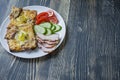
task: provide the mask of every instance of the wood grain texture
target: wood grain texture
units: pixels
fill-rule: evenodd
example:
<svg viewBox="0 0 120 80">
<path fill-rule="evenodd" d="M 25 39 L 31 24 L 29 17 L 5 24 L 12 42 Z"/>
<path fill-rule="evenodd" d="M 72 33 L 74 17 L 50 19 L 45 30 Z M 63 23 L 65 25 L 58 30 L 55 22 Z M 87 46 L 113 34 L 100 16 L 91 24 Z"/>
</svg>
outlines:
<svg viewBox="0 0 120 80">
<path fill-rule="evenodd" d="M 0 25 L 3 21 L 8 15 L 12 6 L 23 7 L 25 6 L 38 5 L 49 7 L 55 10 L 60 13 L 64 20 L 65 21 L 67 30 L 65 39 L 60 47 L 51 54 L 40 58 L 34 59 L 23 59 L 15 57 L 7 53 L 4 49 L 0 43 L 0 80 L 120 80 L 120 0 L 0 0 Z"/>
</svg>

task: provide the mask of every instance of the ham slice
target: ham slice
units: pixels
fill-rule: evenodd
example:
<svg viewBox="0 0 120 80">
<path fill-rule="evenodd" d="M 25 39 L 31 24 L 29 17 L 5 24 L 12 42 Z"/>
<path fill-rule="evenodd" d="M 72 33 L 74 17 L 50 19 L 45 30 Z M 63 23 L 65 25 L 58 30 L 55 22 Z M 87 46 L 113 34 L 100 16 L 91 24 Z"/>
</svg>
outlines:
<svg viewBox="0 0 120 80">
<path fill-rule="evenodd" d="M 38 36 L 36 36 L 37 41 L 40 43 L 44 43 L 44 41 Z"/>
<path fill-rule="evenodd" d="M 53 51 L 54 49 L 55 51 L 55 47 L 49 48 L 44 47 L 42 44 L 38 44 L 38 47 L 44 51 L 45 52 L 49 53 Z"/>
<path fill-rule="evenodd" d="M 59 43 L 59 40 L 53 41 L 45 40 L 47 41 L 43 41 L 46 43 L 50 45 L 57 44 Z"/>
<path fill-rule="evenodd" d="M 51 48 L 57 45 L 59 42 L 58 40 L 54 41 L 47 41 L 49 40 L 44 41 L 38 37 L 36 37 L 37 40 L 40 45 L 41 43 L 44 47 L 49 48 Z"/>
<path fill-rule="evenodd" d="M 38 33 L 37 34 L 36 38 L 38 42 L 38 47 L 40 48 L 45 52 L 49 53 L 53 51 L 54 49 L 55 51 L 56 46 L 59 42 L 60 41 L 59 36 L 58 34 L 49 35 L 45 35 Z"/>
<path fill-rule="evenodd" d="M 56 44 L 49 44 L 43 43 L 45 44 L 41 44 L 45 47 L 48 48 L 52 48 L 56 46 Z"/>
<path fill-rule="evenodd" d="M 52 45 L 60 43 L 59 42 L 59 40 L 53 40 L 55 41 L 47 40 L 42 40 L 40 37 L 36 36 L 37 41 L 40 43 L 44 43 Z"/>
<path fill-rule="evenodd" d="M 43 40 L 48 40 L 52 41 L 59 40 L 59 35 L 57 34 L 48 35 L 44 35 L 39 33 L 37 33 L 37 37 L 38 36 Z"/>
</svg>

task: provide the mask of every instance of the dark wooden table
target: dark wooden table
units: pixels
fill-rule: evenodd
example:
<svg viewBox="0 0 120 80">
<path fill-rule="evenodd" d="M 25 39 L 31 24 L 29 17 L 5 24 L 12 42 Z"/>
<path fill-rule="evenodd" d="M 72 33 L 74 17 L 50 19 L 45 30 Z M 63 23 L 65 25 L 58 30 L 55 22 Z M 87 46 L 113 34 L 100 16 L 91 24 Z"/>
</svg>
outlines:
<svg viewBox="0 0 120 80">
<path fill-rule="evenodd" d="M 7 53 L 0 43 L 0 80 L 120 80 L 120 0 L 0 0 L 0 25 L 8 15 L 12 6 L 22 7 L 27 6 L 35 5 L 46 6 L 51 8 L 55 10 L 64 18 L 66 25 L 67 30 L 66 37 L 61 46 L 55 51 L 51 54 L 40 58 L 34 59 L 26 59 L 18 58 L 14 56 Z"/>
</svg>

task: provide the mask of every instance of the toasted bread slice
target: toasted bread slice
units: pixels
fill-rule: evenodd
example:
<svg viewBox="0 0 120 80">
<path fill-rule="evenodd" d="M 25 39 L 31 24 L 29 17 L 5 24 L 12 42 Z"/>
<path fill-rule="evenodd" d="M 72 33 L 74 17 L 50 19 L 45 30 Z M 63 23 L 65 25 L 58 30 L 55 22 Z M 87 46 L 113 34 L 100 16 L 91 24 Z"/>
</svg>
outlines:
<svg viewBox="0 0 120 80">
<path fill-rule="evenodd" d="M 15 38 L 9 39 L 8 40 L 8 44 L 11 52 L 12 51 L 21 51 L 29 49 L 33 49 L 36 48 L 36 42 L 34 32 L 32 28 L 32 25 L 31 24 L 27 24 L 25 25 L 24 25 L 20 27 L 18 27 L 18 30 L 14 37 Z"/>
<path fill-rule="evenodd" d="M 36 16 L 37 15 L 37 11 L 33 10 L 29 10 L 23 9 L 22 10 L 20 14 L 20 15 L 15 18 L 12 17 L 11 19 L 11 15 L 15 16 L 11 13 L 10 15 L 11 21 L 10 19 L 10 24 L 13 25 L 19 26 L 25 24 L 30 24 L 34 25 Z"/>
<path fill-rule="evenodd" d="M 7 28 L 7 33 L 6 31 L 5 39 L 7 39 L 8 44 L 10 51 L 14 51 L 19 52 L 17 51 L 22 51 L 30 49 L 35 49 L 37 46 L 35 38 L 35 36 L 33 28 L 35 20 L 35 18 L 37 14 L 38 13 L 34 10 L 28 10 L 19 8 L 13 7 L 10 15 L 10 22 Z M 16 11 L 16 15 L 15 13 Z"/>
</svg>

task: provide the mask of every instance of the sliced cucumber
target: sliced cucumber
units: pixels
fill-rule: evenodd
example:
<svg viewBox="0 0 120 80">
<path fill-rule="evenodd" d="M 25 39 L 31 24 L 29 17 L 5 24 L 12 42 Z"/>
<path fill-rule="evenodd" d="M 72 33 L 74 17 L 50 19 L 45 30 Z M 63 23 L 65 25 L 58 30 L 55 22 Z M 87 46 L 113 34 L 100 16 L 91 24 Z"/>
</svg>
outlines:
<svg viewBox="0 0 120 80">
<path fill-rule="evenodd" d="M 34 30 L 37 34 L 38 31 L 39 33 L 38 28 L 40 26 L 36 25 L 34 26 Z"/>
<path fill-rule="evenodd" d="M 52 25 L 51 29 L 53 32 L 56 28 L 54 25 Z"/>
<path fill-rule="evenodd" d="M 55 30 L 53 30 L 53 32 L 57 32 L 61 30 L 63 28 L 59 25 L 55 24 L 52 24 L 55 26 Z"/>
<path fill-rule="evenodd" d="M 38 26 L 44 27 L 50 29 L 51 27 L 51 23 L 47 22 L 41 24 Z"/>
<path fill-rule="evenodd" d="M 51 35 L 52 33 L 53 32 L 49 29 L 46 29 L 47 31 L 45 35 Z"/>
<path fill-rule="evenodd" d="M 62 29 L 62 27 L 60 25 L 47 22 L 46 22 L 44 23 L 43 23 L 39 25 L 35 25 L 34 28 L 34 29 L 36 33 L 40 33 L 45 35 L 49 35 L 54 34 Z"/>
<path fill-rule="evenodd" d="M 46 34 L 47 31 L 46 28 L 42 27 L 38 26 L 40 25 L 35 25 L 34 28 L 35 32 L 38 33 Z"/>
</svg>

